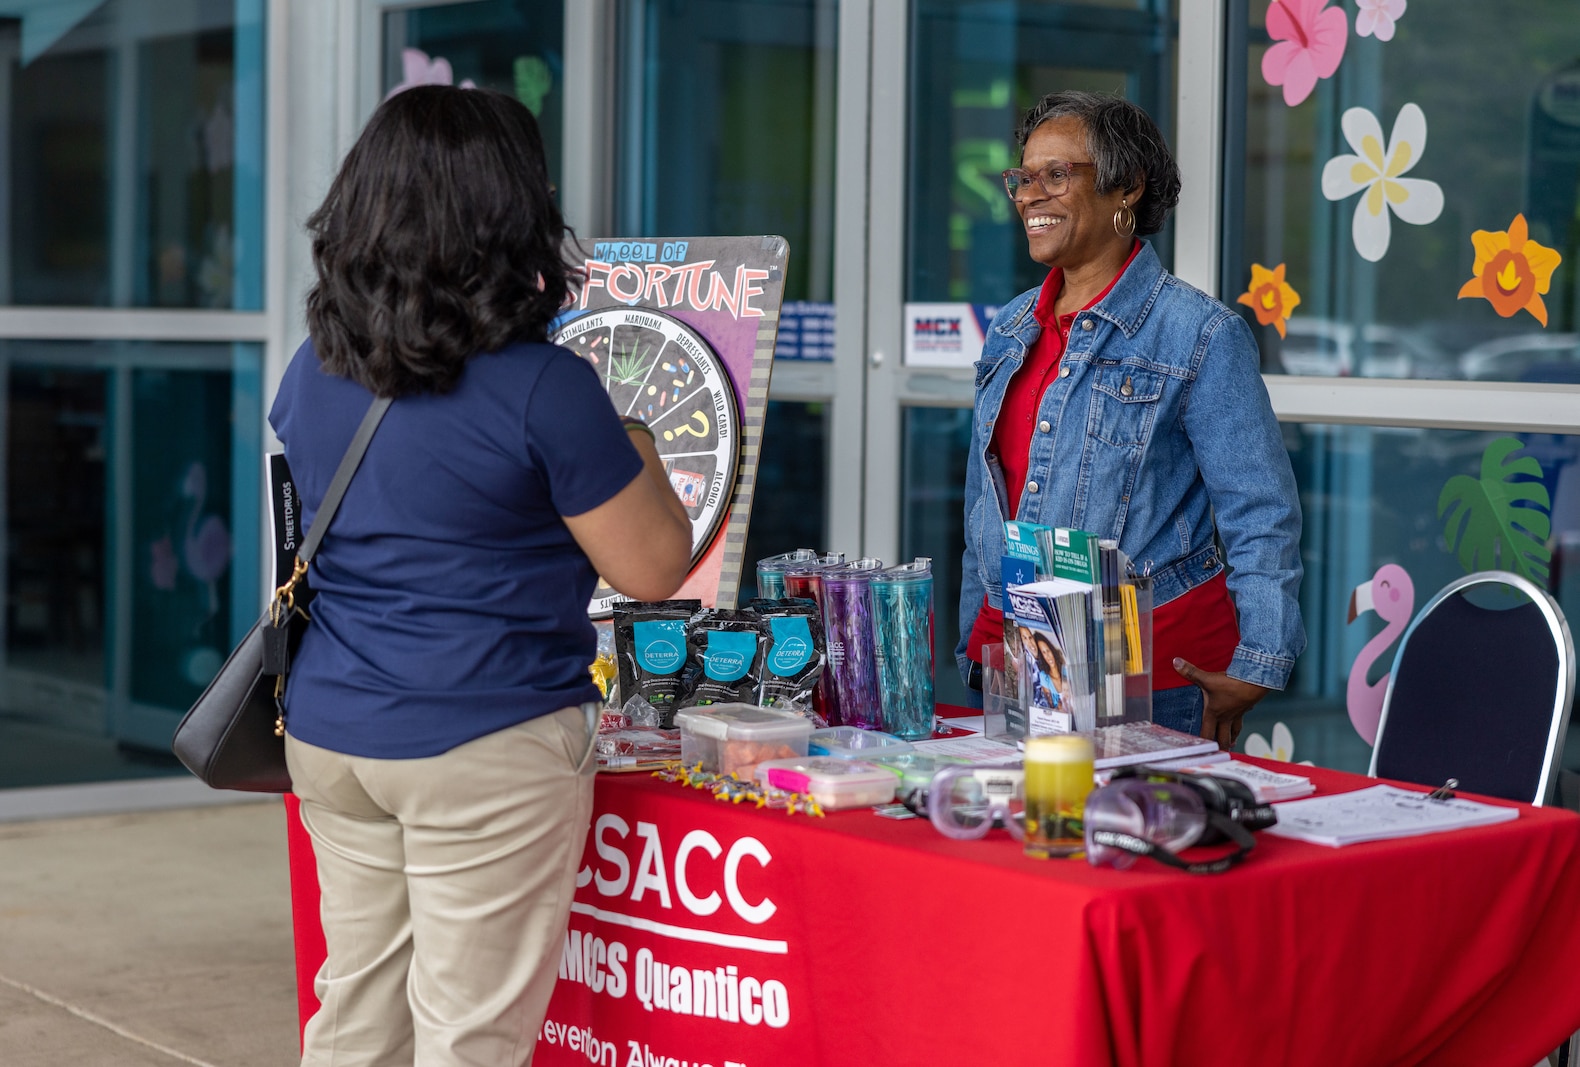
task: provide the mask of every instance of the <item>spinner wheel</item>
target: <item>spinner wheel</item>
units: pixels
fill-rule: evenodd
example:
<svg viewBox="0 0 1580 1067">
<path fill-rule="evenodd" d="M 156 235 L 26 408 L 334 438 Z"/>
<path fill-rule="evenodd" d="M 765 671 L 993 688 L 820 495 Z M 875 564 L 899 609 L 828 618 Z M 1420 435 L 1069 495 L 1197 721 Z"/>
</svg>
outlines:
<svg viewBox="0 0 1580 1067">
<path fill-rule="evenodd" d="M 708 343 L 690 326 L 666 314 L 639 306 L 596 310 L 567 321 L 552 339 L 595 366 L 618 412 L 641 419 L 653 429 L 657 449 L 671 483 L 692 519 L 692 564 L 704 554 L 726 517 L 737 473 L 740 427 L 735 395 L 727 373 Z M 621 597 L 601 581 L 589 609 L 595 618 L 606 616 Z"/>
</svg>

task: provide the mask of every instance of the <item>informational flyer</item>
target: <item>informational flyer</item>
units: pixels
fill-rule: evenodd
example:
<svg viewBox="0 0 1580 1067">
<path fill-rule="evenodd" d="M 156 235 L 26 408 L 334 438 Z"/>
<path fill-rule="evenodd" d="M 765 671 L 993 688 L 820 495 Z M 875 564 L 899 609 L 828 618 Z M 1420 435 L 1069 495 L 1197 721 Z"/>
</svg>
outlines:
<svg viewBox="0 0 1580 1067">
<path fill-rule="evenodd" d="M 782 236 L 582 240 L 569 250 L 584 274 L 577 300 L 556 321 L 554 339 L 595 366 L 619 412 L 649 424 L 670 481 L 693 522 L 693 568 L 676 597 L 700 599 L 705 607 L 734 605 L 739 589 L 789 250 Z M 601 582 L 589 609 L 594 618 L 607 616 L 622 597 Z"/>
</svg>

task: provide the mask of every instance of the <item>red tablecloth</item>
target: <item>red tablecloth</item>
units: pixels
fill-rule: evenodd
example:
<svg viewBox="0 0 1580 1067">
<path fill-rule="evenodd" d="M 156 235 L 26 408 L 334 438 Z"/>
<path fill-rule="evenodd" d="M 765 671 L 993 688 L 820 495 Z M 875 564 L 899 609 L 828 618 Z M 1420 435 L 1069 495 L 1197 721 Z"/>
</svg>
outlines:
<svg viewBox="0 0 1580 1067">
<path fill-rule="evenodd" d="M 1002 831 L 974 844 L 943 840 L 925 821 L 891 822 L 862 809 L 818 820 L 720 803 L 705 794 L 642 776 L 599 776 L 593 829 L 561 972 L 534 1063 L 545 1065 L 629 1064 L 868 1067 L 895 1065 L 1422 1064 L 1529 1067 L 1580 1026 L 1580 815 L 1522 806 L 1519 820 L 1492 827 L 1332 849 L 1262 835 L 1253 857 L 1226 875 L 1191 877 L 1145 862 L 1128 873 L 1090 867 L 1082 861 L 1028 861 Z M 311 981 L 323 957 L 311 847 L 289 807 L 300 991 L 304 1020 L 316 1008 Z M 1371 784 L 1363 777 L 1304 767 L 1323 793 Z"/>
</svg>

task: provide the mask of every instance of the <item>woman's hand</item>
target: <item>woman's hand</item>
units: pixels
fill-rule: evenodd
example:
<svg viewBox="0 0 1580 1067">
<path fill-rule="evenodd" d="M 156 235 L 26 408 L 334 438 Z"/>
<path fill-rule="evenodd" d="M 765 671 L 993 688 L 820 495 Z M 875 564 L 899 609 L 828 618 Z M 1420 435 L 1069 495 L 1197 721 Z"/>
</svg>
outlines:
<svg viewBox="0 0 1580 1067">
<path fill-rule="evenodd" d="M 1222 750 L 1229 750 L 1240 735 L 1244 717 L 1271 689 L 1228 676 L 1226 673 L 1202 671 L 1181 658 L 1175 658 L 1172 664 L 1175 670 L 1202 691 L 1204 703 L 1201 736 L 1215 739 Z"/>
</svg>

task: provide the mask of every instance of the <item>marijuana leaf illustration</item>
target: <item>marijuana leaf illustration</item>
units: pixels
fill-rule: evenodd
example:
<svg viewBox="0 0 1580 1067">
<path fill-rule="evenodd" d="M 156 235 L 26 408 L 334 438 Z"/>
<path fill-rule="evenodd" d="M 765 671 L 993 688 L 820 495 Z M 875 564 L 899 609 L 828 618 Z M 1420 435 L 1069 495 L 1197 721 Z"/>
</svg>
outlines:
<svg viewBox="0 0 1580 1067">
<path fill-rule="evenodd" d="M 640 385 L 645 379 L 653 364 L 652 359 L 643 364 L 643 358 L 653 347 L 634 346 L 622 352 L 618 351 L 611 354 L 609 379 L 610 383 L 632 387 Z"/>
</svg>

